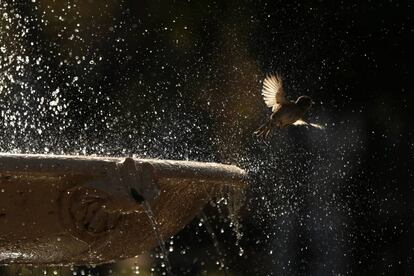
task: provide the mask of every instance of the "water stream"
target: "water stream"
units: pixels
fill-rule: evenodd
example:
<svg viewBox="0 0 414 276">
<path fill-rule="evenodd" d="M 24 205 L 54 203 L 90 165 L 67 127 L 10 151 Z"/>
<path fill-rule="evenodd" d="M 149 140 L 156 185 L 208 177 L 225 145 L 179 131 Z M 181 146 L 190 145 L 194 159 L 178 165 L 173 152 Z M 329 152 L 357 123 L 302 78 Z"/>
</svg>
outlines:
<svg viewBox="0 0 414 276">
<path fill-rule="evenodd" d="M 167 275 L 169 275 L 173 276 L 171 264 L 168 257 L 168 252 L 165 246 L 165 243 L 163 238 L 159 230 L 157 220 L 156 222 L 155 217 L 151 207 L 148 201 L 144 201 L 142 206 L 143 206 L 146 212 L 148 218 L 150 222 L 156 236 L 157 241 L 162 254 L 162 258 L 165 265 L 165 268 L 167 272 Z"/>
</svg>

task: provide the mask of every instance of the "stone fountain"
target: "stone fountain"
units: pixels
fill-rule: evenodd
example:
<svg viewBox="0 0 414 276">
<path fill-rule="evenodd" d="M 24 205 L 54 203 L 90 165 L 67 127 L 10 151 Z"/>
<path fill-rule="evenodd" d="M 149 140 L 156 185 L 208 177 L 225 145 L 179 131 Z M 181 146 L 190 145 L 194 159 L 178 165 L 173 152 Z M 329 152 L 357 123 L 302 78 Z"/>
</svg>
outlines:
<svg viewBox="0 0 414 276">
<path fill-rule="evenodd" d="M 197 215 L 208 201 L 229 191 L 242 191 L 246 185 L 246 173 L 236 166 L 211 163 L 147 159 L 45 155 L 0 154 L 0 264 L 67 265 L 97 264 L 111 262 L 136 256 L 157 246 L 160 237 L 164 239 L 172 236 L 179 231 Z M 157 228 L 154 232 L 154 221 Z"/>
</svg>

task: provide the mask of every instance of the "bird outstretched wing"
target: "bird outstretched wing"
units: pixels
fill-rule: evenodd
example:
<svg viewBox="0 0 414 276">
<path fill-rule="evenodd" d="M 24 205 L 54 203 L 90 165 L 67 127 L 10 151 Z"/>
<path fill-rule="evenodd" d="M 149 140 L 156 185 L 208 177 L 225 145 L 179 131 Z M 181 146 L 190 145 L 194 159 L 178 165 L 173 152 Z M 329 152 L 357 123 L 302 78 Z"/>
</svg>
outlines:
<svg viewBox="0 0 414 276">
<path fill-rule="evenodd" d="M 293 125 L 305 125 L 314 127 L 322 130 L 325 129 L 322 125 L 311 123 L 309 123 L 305 121 L 300 119 L 293 123 Z"/>
<path fill-rule="evenodd" d="M 268 107 L 272 108 L 272 111 L 274 111 L 278 108 L 280 104 L 289 103 L 285 96 L 282 79 L 279 74 L 270 74 L 268 75 L 267 75 L 263 82 L 263 87 L 262 92 L 263 98 L 265 102 Z"/>
</svg>

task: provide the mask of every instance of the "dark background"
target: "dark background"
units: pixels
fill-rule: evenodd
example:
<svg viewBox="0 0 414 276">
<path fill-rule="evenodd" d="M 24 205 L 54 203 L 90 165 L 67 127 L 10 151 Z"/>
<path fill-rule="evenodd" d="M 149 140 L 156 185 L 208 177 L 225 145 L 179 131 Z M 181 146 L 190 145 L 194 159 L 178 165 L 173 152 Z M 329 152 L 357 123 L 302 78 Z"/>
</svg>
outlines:
<svg viewBox="0 0 414 276">
<path fill-rule="evenodd" d="M 248 171 L 251 177 L 246 206 L 242 211 L 243 237 L 239 245 L 225 215 L 219 215 L 214 207 L 205 209 L 219 240 L 225 264 L 232 275 L 414 275 L 414 211 L 412 105 L 413 95 L 409 67 L 413 64 L 408 54 L 413 48 L 412 3 L 408 1 L 209 1 L 91 1 L 66 1 L 38 0 L 34 2 L 5 0 L 1 5 L 0 36 L 2 47 L 0 83 L 1 136 L 0 151 L 7 152 L 85 154 L 150 157 L 210 161 L 237 164 Z M 326 132 L 304 128 L 291 128 L 274 133 L 268 145 L 256 141 L 250 134 L 270 115 L 260 96 L 261 82 L 265 74 L 278 71 L 284 76 L 286 93 L 292 100 L 303 94 L 311 96 L 317 104 L 310 111 L 309 120 L 326 125 Z M 192 275 L 217 269 L 215 263 L 219 258 L 206 231 L 196 219 L 174 238 L 174 251 L 170 255 L 174 273 Z M 104 274 L 110 269 L 105 266 L 91 271 Z"/>
</svg>

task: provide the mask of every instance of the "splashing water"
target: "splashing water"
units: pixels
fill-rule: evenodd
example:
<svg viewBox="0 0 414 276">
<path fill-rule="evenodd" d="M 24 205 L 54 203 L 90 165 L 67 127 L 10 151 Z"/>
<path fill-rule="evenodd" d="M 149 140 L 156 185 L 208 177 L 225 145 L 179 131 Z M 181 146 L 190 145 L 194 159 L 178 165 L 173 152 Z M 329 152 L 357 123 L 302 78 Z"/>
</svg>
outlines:
<svg viewBox="0 0 414 276">
<path fill-rule="evenodd" d="M 261 256 L 269 257 L 264 252 L 271 252 L 274 274 L 294 274 L 297 258 L 290 247 L 296 233 L 302 234 L 297 250 L 304 253 L 309 247 L 320 259 L 315 271 L 346 271 L 346 264 L 360 238 L 352 221 L 358 211 L 363 216 L 363 207 L 357 206 L 362 192 L 364 204 L 375 210 L 384 203 L 376 192 L 369 173 L 359 168 L 363 162 L 367 140 L 381 134 L 361 133 L 367 126 L 361 118 L 362 107 L 355 106 L 352 100 L 352 78 L 346 79 L 346 85 L 333 81 L 329 87 L 338 90 L 333 95 L 319 86 L 343 75 L 355 75 L 341 70 L 348 65 L 343 58 L 353 54 L 338 50 L 338 62 L 334 67 L 323 53 L 320 65 L 317 49 L 327 42 L 321 37 L 309 37 L 308 28 L 303 39 L 293 32 L 274 43 L 275 34 L 283 36 L 284 28 L 267 30 L 274 16 L 257 17 L 260 11 L 252 7 L 253 15 L 246 8 L 234 9 L 246 18 L 251 18 L 251 27 L 270 35 L 273 43 L 255 47 L 257 52 L 247 50 L 260 36 L 246 26 L 247 33 L 233 27 L 245 21 L 229 17 L 217 26 L 212 22 L 203 26 L 194 21 L 196 10 L 189 8 L 189 15 L 182 8 L 178 17 L 175 13 L 154 16 L 160 9 L 147 7 L 141 18 L 135 17 L 133 5 L 126 7 L 130 1 L 48 1 L 33 1 L 25 6 L 17 1 L 0 1 L 0 93 L 1 131 L 0 151 L 8 152 L 123 156 L 132 152 L 137 156 L 235 163 L 248 170 L 253 178 L 248 204 L 250 225 L 260 237 L 257 247 L 264 248 Z M 287 82 L 293 90 L 306 90 L 322 97 L 328 95 L 330 105 L 321 119 L 329 122 L 335 116 L 336 125 L 331 122 L 325 134 L 290 128 L 274 134 L 267 147 L 248 138 L 261 119 L 256 115 L 263 104 L 259 94 L 260 79 L 265 70 L 282 69 L 289 72 Z M 243 235 L 237 213 L 238 206 L 230 201 L 226 204 L 238 245 Z M 396 130 L 381 138 L 385 144 L 376 154 L 387 156 L 395 145 Z M 312 42 L 312 58 L 298 47 Z M 156 233 L 163 255 L 167 256 L 160 234 Z M 148 215 L 154 230 L 158 228 L 149 209 Z M 204 10 L 215 13 L 218 9 L 212 6 Z M 250 253 L 240 248 L 240 254 L 246 257 Z M 282 52 L 285 57 L 274 61 L 270 56 L 280 57 Z M 254 266 L 267 266 L 256 259 Z M 343 112 L 341 104 L 347 106 L 349 113 Z M 398 161 L 393 161 L 390 170 L 394 170 Z M 304 261 L 312 264 L 312 256 Z M 397 196 L 398 191 L 390 189 Z"/>
<path fill-rule="evenodd" d="M 244 252 L 243 248 L 240 246 L 240 242 L 243 236 L 240 214 L 241 208 L 246 204 L 245 191 L 237 187 L 229 186 L 225 186 L 221 192 L 221 196 L 219 196 L 219 200 L 216 203 L 218 212 L 223 216 L 225 216 L 220 208 L 220 204 L 224 205 L 228 213 L 228 217 L 230 220 L 230 226 L 234 233 L 236 238 L 235 244 L 239 249 L 239 256 L 243 256 Z"/>
<path fill-rule="evenodd" d="M 219 260 L 219 268 L 223 270 L 225 275 L 227 276 L 228 275 L 227 271 L 228 269 L 226 265 L 225 264 L 225 256 L 222 249 L 221 248 L 219 242 L 215 233 L 205 213 L 202 211 L 199 215 L 200 218 L 204 224 L 204 225 L 212 240 L 217 254 L 218 254 Z"/>
</svg>

